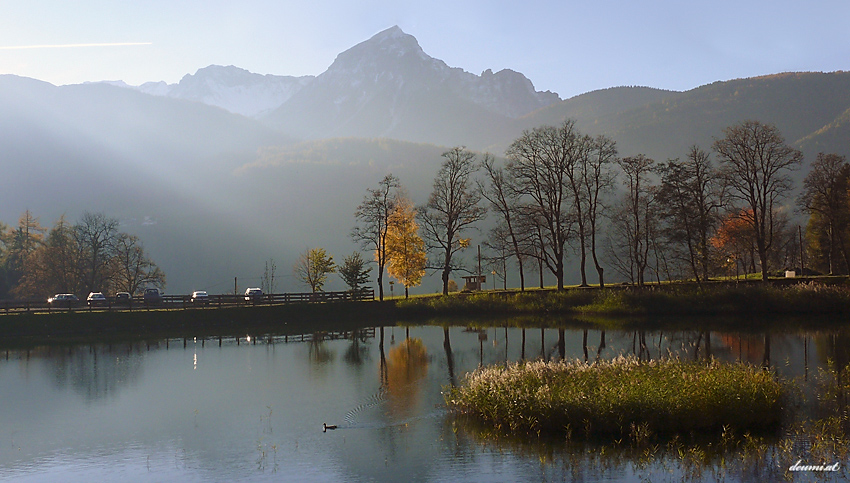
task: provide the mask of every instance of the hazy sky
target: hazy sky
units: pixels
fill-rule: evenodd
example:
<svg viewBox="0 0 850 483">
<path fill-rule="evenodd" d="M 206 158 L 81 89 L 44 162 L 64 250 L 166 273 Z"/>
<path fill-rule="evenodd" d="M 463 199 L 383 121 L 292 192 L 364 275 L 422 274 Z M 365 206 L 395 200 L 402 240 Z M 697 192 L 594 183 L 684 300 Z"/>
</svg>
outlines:
<svg viewBox="0 0 850 483">
<path fill-rule="evenodd" d="M 331 64 L 337 54 L 395 24 L 418 39 L 425 53 L 478 75 L 484 70 L 509 68 L 526 74 L 539 90 L 553 90 L 565 98 L 595 89 L 625 85 L 643 85 L 684 91 L 710 82 L 788 71 L 830 71 L 850 69 L 850 3 L 846 0 L 821 1 L 779 0 L 646 1 L 566 0 L 487 1 L 311 0 L 143 0 L 0 0 L 0 72 L 36 78 L 59 85 L 104 80 L 121 80 L 136 85 L 149 81 L 177 82 L 184 75 L 211 64 L 233 65 L 261 74 L 292 75 L 319 75 Z"/>
</svg>

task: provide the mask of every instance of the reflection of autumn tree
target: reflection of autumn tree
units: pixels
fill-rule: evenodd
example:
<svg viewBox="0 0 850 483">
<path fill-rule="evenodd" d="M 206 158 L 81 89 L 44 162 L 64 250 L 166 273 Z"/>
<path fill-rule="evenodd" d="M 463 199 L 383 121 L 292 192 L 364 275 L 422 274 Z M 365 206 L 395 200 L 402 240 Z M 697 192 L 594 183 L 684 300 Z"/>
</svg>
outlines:
<svg viewBox="0 0 850 483">
<path fill-rule="evenodd" d="M 424 378 L 427 374 L 427 351 L 421 339 L 416 338 L 412 339 L 408 338 L 398 346 L 389 351 L 387 363 L 387 390 L 390 410 L 397 416 L 405 416 L 410 412 L 410 408 L 416 404 L 420 391 L 417 381 Z"/>
</svg>

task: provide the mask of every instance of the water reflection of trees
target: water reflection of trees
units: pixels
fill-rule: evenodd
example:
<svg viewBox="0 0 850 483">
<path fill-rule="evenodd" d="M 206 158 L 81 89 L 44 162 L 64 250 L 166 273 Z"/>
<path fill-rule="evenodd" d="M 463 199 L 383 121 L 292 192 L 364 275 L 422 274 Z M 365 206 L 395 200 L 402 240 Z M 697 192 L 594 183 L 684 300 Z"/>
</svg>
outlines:
<svg viewBox="0 0 850 483">
<path fill-rule="evenodd" d="M 321 333 L 314 334 L 310 341 L 309 348 L 309 358 L 311 363 L 315 365 L 323 365 L 333 361 L 334 354 L 325 343 L 325 336 Z"/>
<path fill-rule="evenodd" d="M 562 438 L 550 439 L 520 434 L 507 435 L 463 416 L 453 417 L 445 436 L 467 444 L 470 440 L 476 446 L 488 446 L 491 452 L 519 455 L 518 463 L 529 460 L 536 461 L 544 468 L 546 481 L 598 481 L 613 480 L 698 482 L 703 481 L 739 481 L 744 482 L 787 481 L 785 469 L 796 460 L 786 463 L 792 455 L 778 445 L 775 440 L 747 435 L 737 435 L 722 441 L 686 441 L 675 439 L 664 442 L 654 441 L 642 443 L 627 442 L 613 443 L 566 441 Z"/>
<path fill-rule="evenodd" d="M 428 368 L 428 357 L 426 348 L 422 340 L 417 338 L 407 338 L 400 344 L 389 351 L 386 363 L 386 385 L 389 407 L 396 417 L 405 417 L 409 415 L 420 398 L 421 386 L 418 382 L 426 377 Z"/>
<path fill-rule="evenodd" d="M 344 360 L 349 364 L 355 366 L 361 366 L 368 359 L 369 353 L 369 348 L 367 343 L 368 339 L 368 335 L 366 331 L 362 330 L 354 330 L 349 337 L 351 342 L 343 356 Z"/>
<path fill-rule="evenodd" d="M 551 326 L 547 328 L 517 327 L 521 347 L 513 354 L 523 361 L 529 355 L 549 360 L 555 355 L 572 354 L 590 363 L 601 358 L 606 347 L 612 349 L 605 357 L 629 353 L 643 360 L 671 357 L 701 361 L 721 360 L 742 362 L 765 367 L 782 375 L 787 381 L 806 380 L 808 375 L 810 362 L 817 364 L 820 388 L 808 402 L 816 404 L 828 418 L 809 421 L 807 411 L 785 429 L 782 436 L 729 435 L 719 444 L 717 440 L 703 442 L 687 441 L 654 441 L 653 446 L 636 448 L 628 444 L 586 444 L 580 448 L 571 443 L 540 442 L 534 437 L 522 437 L 517 441 L 506 440 L 504 434 L 493 434 L 493 429 L 452 418 L 455 439 L 470 437 L 482 444 L 510 448 L 506 453 L 525 454 L 546 463 L 548 477 L 557 474 L 561 462 L 564 480 L 602 479 L 637 469 L 651 481 L 655 477 L 700 482 L 708 475 L 740 481 L 785 480 L 788 476 L 786 469 L 799 459 L 812 464 L 822 461 L 846 461 L 850 451 L 850 417 L 846 414 L 850 400 L 850 333 L 814 334 L 798 330 L 769 330 L 762 332 L 745 332 L 698 330 L 632 330 L 602 331 L 579 327 L 563 329 Z M 527 351 L 526 333 L 535 334 L 539 331 L 539 336 L 531 336 Z M 810 350 L 816 350 L 817 356 L 810 359 Z M 844 469 L 840 477 L 848 476 Z M 510 335 L 506 330 L 505 343 Z"/>
<path fill-rule="evenodd" d="M 46 347 L 27 352 L 28 358 L 43 360 L 51 364 L 51 378 L 54 384 L 63 388 L 67 387 L 82 395 L 88 402 L 116 395 L 121 388 L 130 386 L 140 379 L 145 352 L 140 344 L 106 345 Z"/>
</svg>

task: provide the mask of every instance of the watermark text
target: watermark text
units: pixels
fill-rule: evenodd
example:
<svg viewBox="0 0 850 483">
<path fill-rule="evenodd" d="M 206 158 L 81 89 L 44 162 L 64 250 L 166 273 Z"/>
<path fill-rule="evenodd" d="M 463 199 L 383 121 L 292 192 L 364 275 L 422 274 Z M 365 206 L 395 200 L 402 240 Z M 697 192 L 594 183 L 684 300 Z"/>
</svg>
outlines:
<svg viewBox="0 0 850 483">
<path fill-rule="evenodd" d="M 803 465 L 802 460 L 798 460 L 797 462 L 789 467 L 789 471 L 796 472 L 838 472 L 840 467 L 839 461 L 833 464 L 809 465 Z"/>
</svg>

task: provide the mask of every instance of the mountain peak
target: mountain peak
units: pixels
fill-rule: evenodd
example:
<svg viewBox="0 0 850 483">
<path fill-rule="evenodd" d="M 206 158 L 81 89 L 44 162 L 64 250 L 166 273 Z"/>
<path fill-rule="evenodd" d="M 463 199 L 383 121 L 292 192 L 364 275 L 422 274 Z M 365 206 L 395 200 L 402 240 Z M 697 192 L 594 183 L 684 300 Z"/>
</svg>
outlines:
<svg viewBox="0 0 850 483">
<path fill-rule="evenodd" d="M 356 59 L 367 57 L 375 58 L 380 57 L 403 57 L 409 54 L 413 54 L 423 60 L 428 60 L 431 58 L 425 54 L 415 37 L 404 32 L 396 25 L 380 32 L 376 34 L 369 39 L 354 46 L 341 54 L 337 57 L 337 61 L 355 58 Z"/>
<path fill-rule="evenodd" d="M 385 41 L 383 40 L 401 38 L 407 35 L 397 24 L 376 34 L 372 38 L 372 40 Z"/>
</svg>

